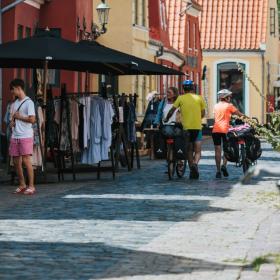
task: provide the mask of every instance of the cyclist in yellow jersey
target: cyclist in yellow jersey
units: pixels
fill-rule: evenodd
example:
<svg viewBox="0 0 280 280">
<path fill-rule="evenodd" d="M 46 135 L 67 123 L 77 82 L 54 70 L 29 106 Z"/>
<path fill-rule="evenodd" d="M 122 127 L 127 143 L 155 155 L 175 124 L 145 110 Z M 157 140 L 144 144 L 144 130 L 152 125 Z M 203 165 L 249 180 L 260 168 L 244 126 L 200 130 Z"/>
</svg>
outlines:
<svg viewBox="0 0 280 280">
<path fill-rule="evenodd" d="M 206 105 L 205 102 L 201 96 L 194 93 L 194 86 L 193 81 L 189 80 L 185 80 L 183 83 L 184 95 L 179 96 L 176 100 L 168 114 L 165 121 L 168 121 L 171 116 L 172 116 L 176 109 L 180 108 L 181 116 L 181 120 L 184 130 L 188 130 L 190 137 L 190 142 L 189 149 L 188 160 L 190 171 L 190 179 L 198 179 L 199 177 L 198 164 L 201 157 L 202 128 L 202 118 L 204 117 Z"/>
</svg>

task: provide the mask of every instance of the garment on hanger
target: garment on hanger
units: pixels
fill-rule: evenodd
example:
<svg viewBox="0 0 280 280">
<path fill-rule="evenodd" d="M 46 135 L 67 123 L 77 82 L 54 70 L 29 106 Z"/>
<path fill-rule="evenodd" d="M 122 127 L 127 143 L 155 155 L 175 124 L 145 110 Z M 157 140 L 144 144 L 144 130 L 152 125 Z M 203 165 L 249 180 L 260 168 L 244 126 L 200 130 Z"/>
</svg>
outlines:
<svg viewBox="0 0 280 280">
<path fill-rule="evenodd" d="M 126 130 L 127 134 L 127 138 L 129 142 L 135 143 L 136 141 L 136 126 L 135 124 L 137 120 L 136 114 L 136 110 L 133 102 L 130 102 L 127 104 L 128 108 L 128 112 L 126 126 L 127 126 Z"/>
<path fill-rule="evenodd" d="M 14 110 L 14 104 L 13 102 L 9 102 L 7 106 L 6 112 L 4 117 L 4 121 L 6 124 L 6 136 L 8 141 L 9 141 L 11 136 L 11 131 L 12 133 L 10 126 L 9 126 L 12 119 L 12 113 Z"/>
<path fill-rule="evenodd" d="M 104 105 L 105 103 L 102 120 L 102 131 L 103 131 L 102 135 L 101 154 L 101 159 L 104 160 L 108 160 L 109 158 L 109 150 L 111 146 L 112 142 L 112 128 L 113 118 L 115 114 L 113 107 L 110 101 L 106 100 L 105 99 Z M 102 110 L 101 113 L 102 115 Z"/>
<path fill-rule="evenodd" d="M 48 136 L 46 139 L 46 146 L 51 148 L 58 147 L 58 136 L 59 138 L 58 129 L 58 123 L 55 122 L 55 118 L 57 113 L 53 97 L 51 91 L 49 91 L 48 94 L 46 110 L 46 135 Z"/>
<path fill-rule="evenodd" d="M 84 105 L 80 104 L 79 105 L 79 119 L 78 136 L 79 148 L 81 152 L 84 148 Z"/>
<path fill-rule="evenodd" d="M 74 152 L 78 152 L 79 150 L 79 121 L 80 123 L 79 116 L 79 105 L 77 101 L 73 100 L 72 100 L 70 104 L 71 118 L 71 123 L 70 121 L 71 128 L 72 140 L 73 150 Z"/>
<path fill-rule="evenodd" d="M 157 98 L 154 98 L 153 100 L 149 102 L 143 121 L 141 125 L 141 131 L 142 131 L 146 128 L 155 128 L 154 122 L 156 118 L 157 113 L 160 102 Z"/>
<path fill-rule="evenodd" d="M 44 136 L 43 138 L 44 132 L 44 128 L 43 130 L 44 124 L 44 118 L 43 111 L 41 106 L 40 105 L 37 109 L 38 115 L 37 114 L 38 120 L 38 125 L 37 122 L 34 124 L 33 123 L 34 138 L 34 142 L 32 158 L 32 165 L 35 166 L 42 166 L 42 156 L 40 144 L 40 137 L 41 135 L 41 143 L 45 142 L 44 141 Z M 40 128 L 40 133 L 39 135 L 39 130 Z M 42 146 L 44 146 L 43 143 Z"/>
<path fill-rule="evenodd" d="M 110 146 L 111 146 L 112 136 L 111 126 L 114 113 L 111 103 L 109 101 L 97 96 L 93 96 L 95 97 L 91 97 L 90 108 L 90 116 L 88 126 L 85 130 L 88 130 L 90 135 L 88 146 L 83 152 L 82 157 L 82 163 L 87 164 L 96 164 L 103 160 L 107 160 L 110 158 L 108 157 Z"/>
<path fill-rule="evenodd" d="M 70 140 L 68 127 L 67 118 L 67 109 L 66 111 L 67 101 L 65 100 L 61 100 L 61 104 L 62 115 L 60 131 L 60 150 L 63 151 L 69 151 L 70 149 Z M 70 119 L 71 121 L 71 112 L 69 109 Z M 69 108 L 71 108 L 70 104 L 69 103 Z M 62 106 L 63 107 L 65 108 L 62 109 Z M 68 102 L 71 103 L 71 101 Z"/>
<path fill-rule="evenodd" d="M 90 121 L 91 105 L 91 98 L 90 96 L 87 96 L 80 98 L 80 103 L 83 104 L 84 108 L 83 113 L 83 148 L 88 148 L 88 145 L 90 137 L 90 129 L 89 131 L 90 124 L 89 126 Z"/>
</svg>

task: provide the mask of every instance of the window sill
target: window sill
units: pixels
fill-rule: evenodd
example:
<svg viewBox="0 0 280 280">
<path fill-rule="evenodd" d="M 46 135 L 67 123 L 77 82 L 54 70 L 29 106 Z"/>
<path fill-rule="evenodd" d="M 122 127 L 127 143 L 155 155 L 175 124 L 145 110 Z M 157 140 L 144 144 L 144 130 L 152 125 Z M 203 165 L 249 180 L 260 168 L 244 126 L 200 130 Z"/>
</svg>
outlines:
<svg viewBox="0 0 280 280">
<path fill-rule="evenodd" d="M 137 29 L 141 29 L 140 30 L 148 32 L 149 30 L 147 27 L 139 25 L 133 24 L 133 27 Z"/>
</svg>

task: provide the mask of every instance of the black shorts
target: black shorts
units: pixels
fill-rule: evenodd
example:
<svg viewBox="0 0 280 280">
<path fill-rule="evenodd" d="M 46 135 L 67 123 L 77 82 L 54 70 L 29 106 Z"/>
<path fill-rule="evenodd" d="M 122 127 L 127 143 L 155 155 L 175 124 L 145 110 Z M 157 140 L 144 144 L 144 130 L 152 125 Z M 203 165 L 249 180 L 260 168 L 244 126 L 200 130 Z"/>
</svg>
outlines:
<svg viewBox="0 0 280 280">
<path fill-rule="evenodd" d="M 189 133 L 189 137 L 190 143 L 194 143 L 200 141 L 202 141 L 202 131 L 200 130 L 191 129 L 187 130 Z"/>
<path fill-rule="evenodd" d="M 212 133 L 212 135 L 213 141 L 215 146 L 221 146 L 222 142 L 222 139 L 224 144 L 227 140 L 226 139 L 226 134 L 224 133 Z"/>
</svg>

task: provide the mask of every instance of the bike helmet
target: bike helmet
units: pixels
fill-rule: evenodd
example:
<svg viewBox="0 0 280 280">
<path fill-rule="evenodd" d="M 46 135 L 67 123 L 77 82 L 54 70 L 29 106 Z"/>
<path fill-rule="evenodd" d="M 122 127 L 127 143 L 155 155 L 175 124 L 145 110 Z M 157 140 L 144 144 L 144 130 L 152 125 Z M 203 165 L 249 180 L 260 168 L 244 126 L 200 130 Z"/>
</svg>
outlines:
<svg viewBox="0 0 280 280">
<path fill-rule="evenodd" d="M 183 89 L 186 90 L 193 90 L 194 88 L 194 84 L 192 80 L 184 80 L 182 84 L 183 85 Z"/>
<path fill-rule="evenodd" d="M 218 95 L 219 99 L 224 99 L 232 95 L 232 92 L 227 89 L 222 89 L 224 90 L 220 90 L 218 93 Z"/>
</svg>

